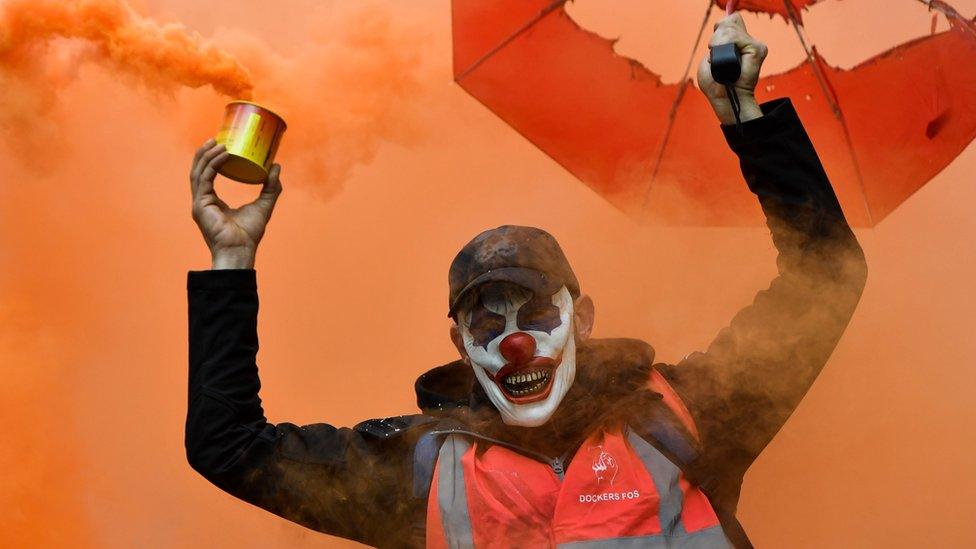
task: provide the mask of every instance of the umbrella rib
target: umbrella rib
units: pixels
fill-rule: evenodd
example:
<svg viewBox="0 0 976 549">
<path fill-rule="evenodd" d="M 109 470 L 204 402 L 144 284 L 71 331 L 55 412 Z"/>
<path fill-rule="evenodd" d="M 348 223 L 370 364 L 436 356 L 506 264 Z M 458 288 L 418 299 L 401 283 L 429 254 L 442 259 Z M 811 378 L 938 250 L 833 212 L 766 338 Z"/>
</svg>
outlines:
<svg viewBox="0 0 976 549">
<path fill-rule="evenodd" d="M 693 44 L 680 86 L 670 109 L 664 136 L 657 154 L 651 176 L 644 194 L 641 211 L 646 209 L 656 176 L 659 170 L 668 141 L 676 119 L 677 111 L 686 89 L 690 82 L 688 79 L 694 60 L 695 53 L 703 35 L 704 30 L 710 17 L 712 6 L 712 0 L 706 0 L 706 8 L 699 31 Z"/>
<path fill-rule="evenodd" d="M 784 4 L 786 8 L 791 23 L 806 54 L 807 60 L 810 64 L 818 83 L 827 99 L 829 103 L 834 116 L 841 120 L 842 116 L 840 108 L 832 91 L 826 83 L 826 75 L 823 74 L 819 66 L 815 61 L 812 51 L 807 42 L 803 33 L 802 26 L 798 21 L 793 10 L 792 5 L 789 0 L 784 0 Z"/>
<path fill-rule="evenodd" d="M 505 38 L 497 45 L 473 62 L 469 67 L 462 71 L 455 77 L 455 81 L 459 82 L 475 70 L 482 64 L 510 43 L 532 27 L 540 20 L 566 3 L 569 0 L 554 0 L 550 4 L 543 8 L 531 19 L 525 23 L 510 35 Z"/>
<path fill-rule="evenodd" d="M 874 222 L 858 158 L 854 148 L 846 121 L 837 99 L 828 83 L 827 76 L 822 71 L 805 39 L 802 29 L 790 0 L 783 0 L 786 10 L 800 42 L 806 52 L 807 60 L 810 64 L 814 74 L 834 114 L 841 126 L 844 137 L 854 168 L 861 191 L 862 200 L 868 220 L 869 226 L 874 226 Z"/>
</svg>

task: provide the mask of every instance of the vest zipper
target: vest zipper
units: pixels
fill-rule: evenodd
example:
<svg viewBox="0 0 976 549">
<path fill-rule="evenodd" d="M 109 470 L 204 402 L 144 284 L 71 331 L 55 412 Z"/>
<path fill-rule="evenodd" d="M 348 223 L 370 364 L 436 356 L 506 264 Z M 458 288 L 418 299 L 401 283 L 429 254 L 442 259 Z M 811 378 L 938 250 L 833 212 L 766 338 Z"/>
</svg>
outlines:
<svg viewBox="0 0 976 549">
<path fill-rule="evenodd" d="M 564 470 L 562 460 L 559 458 L 553 458 L 550 463 L 551 467 L 556 475 L 562 480 L 563 478 Z"/>
</svg>

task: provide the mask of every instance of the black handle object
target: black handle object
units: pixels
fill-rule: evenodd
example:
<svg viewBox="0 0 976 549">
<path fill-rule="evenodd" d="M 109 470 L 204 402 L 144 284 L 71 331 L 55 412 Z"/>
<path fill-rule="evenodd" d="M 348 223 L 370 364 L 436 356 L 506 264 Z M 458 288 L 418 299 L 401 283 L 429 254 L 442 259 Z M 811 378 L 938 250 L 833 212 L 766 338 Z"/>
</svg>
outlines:
<svg viewBox="0 0 976 549">
<path fill-rule="evenodd" d="M 711 73 L 714 80 L 718 83 L 725 85 L 733 85 L 739 78 L 741 74 L 741 57 L 739 52 L 734 43 L 729 43 L 712 47 L 710 52 L 711 60 Z"/>
<path fill-rule="evenodd" d="M 711 74 L 716 83 L 724 85 L 732 107 L 735 118 L 737 129 L 742 132 L 739 103 L 734 85 L 741 75 L 741 55 L 734 43 L 729 43 L 712 47 L 710 53 L 710 66 Z"/>
</svg>

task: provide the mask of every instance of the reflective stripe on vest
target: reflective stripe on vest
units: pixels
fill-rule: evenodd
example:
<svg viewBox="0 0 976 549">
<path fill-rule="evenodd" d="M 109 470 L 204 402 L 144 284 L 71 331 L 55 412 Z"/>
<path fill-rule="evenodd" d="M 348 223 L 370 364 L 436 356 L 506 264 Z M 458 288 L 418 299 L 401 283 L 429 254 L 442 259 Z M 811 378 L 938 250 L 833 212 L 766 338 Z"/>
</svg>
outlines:
<svg viewBox="0 0 976 549">
<path fill-rule="evenodd" d="M 428 503 L 427 546 L 433 548 L 504 547 L 569 547 L 624 548 L 629 547 L 725 549 L 731 548 L 706 497 L 683 478 L 681 471 L 653 446 L 629 429 L 622 431 L 596 433 L 587 438 L 574 457 L 562 481 L 543 463 L 500 446 L 490 446 L 478 453 L 478 441 L 469 442 L 460 435 L 448 436 L 441 448 Z"/>
<path fill-rule="evenodd" d="M 429 524 L 427 530 L 427 547 L 444 547 L 452 549 L 465 549 L 474 547 L 472 527 L 466 495 L 464 469 L 462 465 L 462 458 L 471 449 L 471 445 L 459 435 L 451 435 L 446 438 L 440 449 L 428 507 L 428 523 L 439 520 L 439 527 L 432 530 Z M 430 508 L 436 505 L 436 509 Z"/>
</svg>

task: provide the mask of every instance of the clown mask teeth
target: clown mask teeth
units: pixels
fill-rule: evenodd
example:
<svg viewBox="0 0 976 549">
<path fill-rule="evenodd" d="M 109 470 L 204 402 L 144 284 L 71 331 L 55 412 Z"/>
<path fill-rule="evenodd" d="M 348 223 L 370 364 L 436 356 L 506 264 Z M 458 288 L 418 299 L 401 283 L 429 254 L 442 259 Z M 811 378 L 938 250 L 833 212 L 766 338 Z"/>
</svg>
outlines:
<svg viewBox="0 0 976 549">
<path fill-rule="evenodd" d="M 551 371 L 547 369 L 527 372 L 517 373 L 506 377 L 503 381 L 505 389 L 514 396 L 525 396 L 541 392 L 547 385 L 551 377 Z"/>
</svg>

